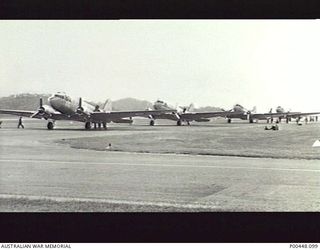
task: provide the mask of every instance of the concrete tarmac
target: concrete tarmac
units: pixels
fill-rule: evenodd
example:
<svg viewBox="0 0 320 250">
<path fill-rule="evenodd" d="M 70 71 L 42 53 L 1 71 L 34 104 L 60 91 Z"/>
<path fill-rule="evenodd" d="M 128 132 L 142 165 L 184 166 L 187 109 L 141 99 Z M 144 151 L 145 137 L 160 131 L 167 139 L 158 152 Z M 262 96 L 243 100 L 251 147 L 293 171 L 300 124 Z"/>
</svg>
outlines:
<svg viewBox="0 0 320 250">
<path fill-rule="evenodd" d="M 80 129 L 60 129 L 49 131 L 35 123 L 31 123 L 24 129 L 17 129 L 12 126 L 0 128 L 0 211 L 124 211 L 128 212 L 137 211 L 296 211 L 320 211 L 320 165 L 318 160 L 298 160 L 257 158 L 161 154 L 146 154 L 75 149 L 71 148 L 67 145 L 53 143 L 58 139 L 102 135 L 111 131 L 84 131 Z M 125 135 L 131 131 L 116 125 L 111 129 L 112 133 L 119 133 Z"/>
</svg>

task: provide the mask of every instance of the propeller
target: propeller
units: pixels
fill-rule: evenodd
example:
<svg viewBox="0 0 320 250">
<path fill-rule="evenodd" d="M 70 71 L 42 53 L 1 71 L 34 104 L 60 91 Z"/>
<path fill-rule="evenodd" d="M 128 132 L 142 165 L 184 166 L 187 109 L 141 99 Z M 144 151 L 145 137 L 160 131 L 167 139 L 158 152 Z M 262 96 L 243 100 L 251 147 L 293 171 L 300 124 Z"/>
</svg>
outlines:
<svg viewBox="0 0 320 250">
<path fill-rule="evenodd" d="M 96 105 L 94 111 L 95 112 L 100 112 L 100 108 L 99 105 Z"/>
<path fill-rule="evenodd" d="M 186 113 L 187 109 L 187 107 L 185 106 L 179 106 L 179 108 L 180 108 L 182 113 Z"/>
<path fill-rule="evenodd" d="M 180 117 L 178 113 L 177 112 L 173 112 L 173 113 L 176 117 L 179 121 L 180 119 Z"/>
<path fill-rule="evenodd" d="M 79 101 L 78 107 L 76 111 L 78 113 L 83 113 L 84 110 L 82 106 L 82 99 L 80 96 Z"/>
<path fill-rule="evenodd" d="M 45 113 L 45 109 L 43 105 L 43 101 L 41 97 L 39 100 L 39 107 L 37 111 L 33 114 L 31 115 L 31 119 L 32 118 L 38 115 L 44 115 Z"/>
<path fill-rule="evenodd" d="M 247 117 L 247 120 L 250 120 L 251 116 L 251 111 L 248 111 L 246 112 L 245 113 Z"/>
</svg>

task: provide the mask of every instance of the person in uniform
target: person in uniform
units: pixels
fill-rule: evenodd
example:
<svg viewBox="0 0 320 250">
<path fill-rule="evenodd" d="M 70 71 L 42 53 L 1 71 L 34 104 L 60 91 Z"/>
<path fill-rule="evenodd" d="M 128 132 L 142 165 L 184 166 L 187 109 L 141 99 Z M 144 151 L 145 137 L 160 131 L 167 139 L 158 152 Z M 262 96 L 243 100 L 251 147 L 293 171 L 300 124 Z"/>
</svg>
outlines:
<svg viewBox="0 0 320 250">
<path fill-rule="evenodd" d="M 24 128 L 24 126 L 22 122 L 22 117 L 19 117 L 18 127 L 16 128 L 20 128 L 20 127 Z"/>
</svg>

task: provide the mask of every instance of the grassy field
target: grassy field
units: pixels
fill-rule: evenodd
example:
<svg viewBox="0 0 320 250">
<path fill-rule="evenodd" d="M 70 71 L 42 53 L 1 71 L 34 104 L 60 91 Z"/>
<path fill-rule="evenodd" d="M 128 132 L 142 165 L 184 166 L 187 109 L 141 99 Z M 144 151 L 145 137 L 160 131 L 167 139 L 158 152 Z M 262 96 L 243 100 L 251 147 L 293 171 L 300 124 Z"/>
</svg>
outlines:
<svg viewBox="0 0 320 250">
<path fill-rule="evenodd" d="M 294 123 L 288 124 L 280 124 L 280 130 L 276 131 L 270 130 L 264 130 L 265 124 L 259 124 L 235 123 L 231 124 L 219 123 L 210 123 L 210 125 L 180 126 L 157 126 L 153 127 L 145 126 L 130 126 L 130 128 L 122 132 L 114 127 L 98 136 L 58 140 L 59 143 L 66 143 L 75 148 L 87 149 L 105 151 L 109 143 L 113 144 L 111 150 L 118 151 L 148 153 L 166 153 L 185 154 L 239 156 L 246 157 L 265 157 L 278 158 L 301 159 L 320 159 L 320 147 L 311 147 L 315 140 L 320 138 L 320 123 L 311 123 L 298 126 Z"/>
</svg>

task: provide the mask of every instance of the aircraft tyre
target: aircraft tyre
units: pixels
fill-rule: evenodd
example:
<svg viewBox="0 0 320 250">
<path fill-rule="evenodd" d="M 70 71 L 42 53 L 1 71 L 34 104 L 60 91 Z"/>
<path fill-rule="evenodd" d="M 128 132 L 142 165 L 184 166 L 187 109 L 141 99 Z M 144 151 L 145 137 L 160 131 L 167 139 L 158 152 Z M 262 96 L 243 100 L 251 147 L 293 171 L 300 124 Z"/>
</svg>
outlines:
<svg viewBox="0 0 320 250">
<path fill-rule="evenodd" d="M 54 126 L 53 122 L 48 122 L 47 125 L 47 129 L 49 130 L 53 130 Z"/>
<path fill-rule="evenodd" d="M 91 127 L 91 123 L 90 122 L 86 122 L 85 125 L 85 129 L 89 130 Z"/>
<path fill-rule="evenodd" d="M 249 123 L 253 123 L 253 119 L 251 117 L 249 120 Z"/>
<path fill-rule="evenodd" d="M 155 122 L 154 120 L 150 120 L 150 126 L 154 126 Z"/>
<path fill-rule="evenodd" d="M 107 128 L 107 123 L 105 122 L 102 123 L 104 129 L 106 130 Z"/>
<path fill-rule="evenodd" d="M 177 126 L 181 126 L 182 124 L 181 120 L 178 120 L 177 122 Z"/>
<path fill-rule="evenodd" d="M 227 121 L 229 123 L 231 123 L 231 119 L 229 117 Z"/>
</svg>

